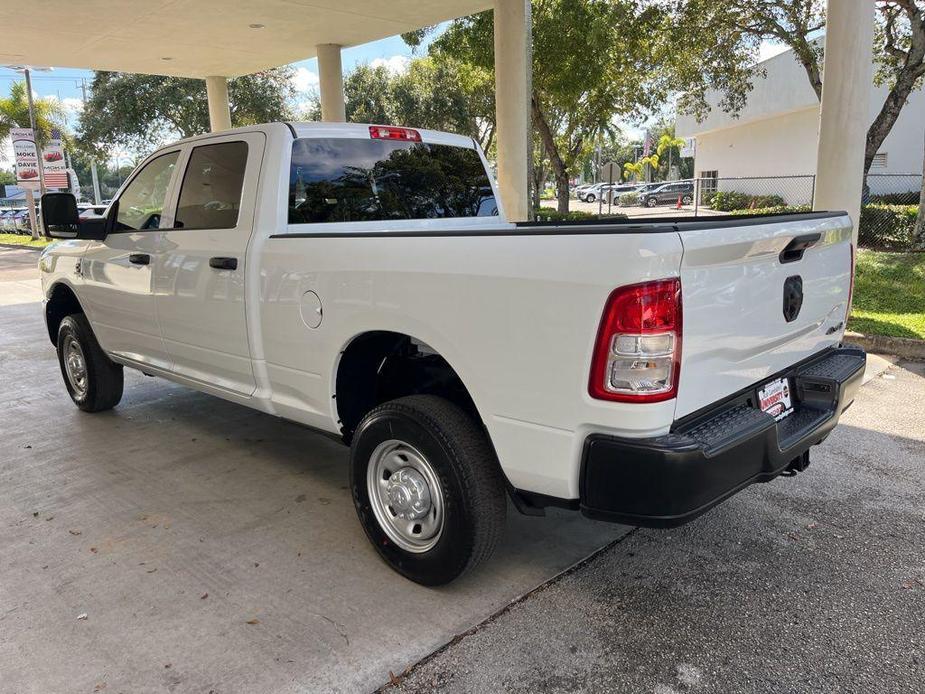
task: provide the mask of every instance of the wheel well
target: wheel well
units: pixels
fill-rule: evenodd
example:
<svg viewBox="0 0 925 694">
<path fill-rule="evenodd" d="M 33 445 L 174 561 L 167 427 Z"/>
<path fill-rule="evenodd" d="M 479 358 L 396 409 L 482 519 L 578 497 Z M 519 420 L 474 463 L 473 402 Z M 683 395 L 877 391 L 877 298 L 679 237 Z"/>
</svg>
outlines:
<svg viewBox="0 0 925 694">
<path fill-rule="evenodd" d="M 335 384 L 335 397 L 339 421 L 345 441 L 349 443 L 355 429 L 366 413 L 381 403 L 400 397 L 415 394 L 430 394 L 444 397 L 471 414 L 479 426 L 483 425 L 471 397 L 458 375 L 443 357 L 425 344 L 405 334 L 381 331 L 362 334 L 353 340 L 343 352 L 338 368 Z"/>
<path fill-rule="evenodd" d="M 46 325 L 49 338 L 53 345 L 57 345 L 57 337 L 60 324 L 65 317 L 76 313 L 84 313 L 82 308 L 72 289 L 63 284 L 56 284 L 45 306 Z"/>
</svg>

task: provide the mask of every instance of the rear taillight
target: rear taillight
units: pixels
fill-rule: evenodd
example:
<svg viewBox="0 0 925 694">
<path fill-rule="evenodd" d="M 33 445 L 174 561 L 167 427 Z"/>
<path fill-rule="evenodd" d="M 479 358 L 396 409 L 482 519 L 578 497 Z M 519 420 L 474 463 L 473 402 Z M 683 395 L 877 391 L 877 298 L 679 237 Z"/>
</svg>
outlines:
<svg viewBox="0 0 925 694">
<path fill-rule="evenodd" d="M 682 323 L 681 285 L 679 279 L 667 279 L 621 287 L 613 291 L 608 299 L 600 325 L 594 351 L 589 386 L 589 394 L 596 399 L 630 402 L 657 402 L 674 398 L 677 393 L 680 366 Z"/>
<path fill-rule="evenodd" d="M 388 126 L 369 126 L 370 137 L 374 139 L 397 140 L 402 141 L 417 142 L 421 142 L 421 137 L 419 132 L 413 129 L 400 127 Z"/>
</svg>

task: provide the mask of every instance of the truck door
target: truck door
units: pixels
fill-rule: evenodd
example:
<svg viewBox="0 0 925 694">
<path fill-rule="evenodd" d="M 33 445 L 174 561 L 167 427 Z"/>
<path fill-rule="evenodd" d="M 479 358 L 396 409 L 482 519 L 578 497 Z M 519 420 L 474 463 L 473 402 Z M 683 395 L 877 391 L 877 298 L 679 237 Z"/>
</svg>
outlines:
<svg viewBox="0 0 925 694">
<path fill-rule="evenodd" d="M 181 148 L 158 154 L 138 169 L 117 197 L 118 208 L 114 230 L 104 240 L 90 243 L 81 262 L 80 273 L 82 277 L 81 298 L 98 340 L 107 352 L 140 363 L 164 369 L 170 369 L 170 359 L 157 321 L 153 287 L 153 269 L 159 246 L 163 211 L 171 184 L 176 178 Z"/>
<path fill-rule="evenodd" d="M 155 271 L 156 304 L 162 334 L 173 363 L 174 373 L 242 395 L 252 395 L 256 386 L 252 367 L 245 310 L 246 251 L 253 230 L 259 176 L 266 138 L 262 133 L 244 133 L 209 138 L 189 145 L 182 167 L 182 176 L 171 201 L 172 218 L 168 220 Z"/>
</svg>

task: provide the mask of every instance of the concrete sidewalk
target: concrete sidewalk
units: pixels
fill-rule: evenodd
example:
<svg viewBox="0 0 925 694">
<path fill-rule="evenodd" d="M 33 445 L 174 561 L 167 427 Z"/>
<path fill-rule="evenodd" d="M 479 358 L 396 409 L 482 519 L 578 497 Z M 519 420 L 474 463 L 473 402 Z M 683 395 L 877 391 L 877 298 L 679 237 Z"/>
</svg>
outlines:
<svg viewBox="0 0 925 694">
<path fill-rule="evenodd" d="M 88 416 L 69 401 L 43 322 L 35 269 L 37 252 L 0 251 L 0 346 L 0 658 L 0 692 L 243 692 L 370 691 L 513 600 L 627 531 L 624 527 L 595 523 L 565 512 L 534 519 L 511 512 L 504 541 L 492 562 L 453 585 L 435 591 L 408 582 L 383 565 L 359 526 L 347 488 L 347 450 L 337 442 L 296 425 L 127 370 L 124 400 L 114 411 Z"/>
</svg>

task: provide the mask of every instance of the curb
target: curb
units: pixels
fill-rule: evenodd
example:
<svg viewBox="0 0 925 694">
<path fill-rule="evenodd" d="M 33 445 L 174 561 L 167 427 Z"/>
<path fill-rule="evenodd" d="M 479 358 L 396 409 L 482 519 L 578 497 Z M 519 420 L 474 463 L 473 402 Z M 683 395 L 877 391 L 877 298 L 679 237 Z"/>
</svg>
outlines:
<svg viewBox="0 0 925 694">
<path fill-rule="evenodd" d="M 22 244 L 12 244 L 0 243 L 0 248 L 9 249 L 23 250 L 38 251 L 42 251 L 44 247 L 29 246 Z"/>
<path fill-rule="evenodd" d="M 865 335 L 849 331 L 844 334 L 844 342 L 862 347 L 866 351 L 878 354 L 888 354 L 897 356 L 904 359 L 919 361 L 925 361 L 925 340 L 875 335 Z"/>
</svg>

